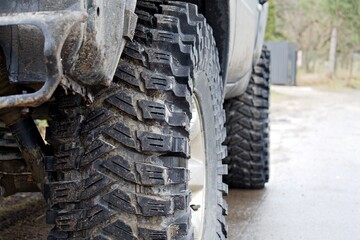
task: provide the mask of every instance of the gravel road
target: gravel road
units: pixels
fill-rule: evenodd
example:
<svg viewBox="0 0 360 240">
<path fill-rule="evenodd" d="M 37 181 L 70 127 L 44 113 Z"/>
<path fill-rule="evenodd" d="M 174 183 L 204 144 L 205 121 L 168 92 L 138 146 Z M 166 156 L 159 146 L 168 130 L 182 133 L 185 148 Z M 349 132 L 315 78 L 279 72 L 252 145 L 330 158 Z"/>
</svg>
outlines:
<svg viewBox="0 0 360 240">
<path fill-rule="evenodd" d="M 360 91 L 351 90 L 338 92 L 325 92 L 306 87 L 274 87 L 271 108 L 271 179 L 265 190 L 255 191 L 231 190 L 227 200 L 229 204 L 229 239 L 261 240 L 340 239 L 358 239 L 360 231 L 358 225 L 360 213 L 360 146 Z M 12 197 L 0 200 L 0 239 L 45 239 L 50 227 L 45 224 L 45 217 L 46 205 L 39 194 L 18 194 Z"/>
</svg>

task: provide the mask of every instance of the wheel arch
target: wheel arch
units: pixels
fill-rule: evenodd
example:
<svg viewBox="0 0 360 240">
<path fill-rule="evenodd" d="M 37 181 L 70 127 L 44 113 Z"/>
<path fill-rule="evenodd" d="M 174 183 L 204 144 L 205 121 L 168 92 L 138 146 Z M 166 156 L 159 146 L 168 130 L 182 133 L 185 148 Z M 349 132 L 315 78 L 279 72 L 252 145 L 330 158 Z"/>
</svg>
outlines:
<svg viewBox="0 0 360 240">
<path fill-rule="evenodd" d="M 223 77 L 223 84 L 226 85 L 226 78 L 228 69 L 229 53 L 229 48 L 231 40 L 230 37 L 230 13 L 229 11 L 230 5 L 229 1 L 209 0 L 201 0 L 203 5 L 204 14 L 209 24 L 212 28 L 214 33 L 214 37 L 218 48 L 219 54 L 219 59 L 221 67 L 221 74 Z"/>
</svg>

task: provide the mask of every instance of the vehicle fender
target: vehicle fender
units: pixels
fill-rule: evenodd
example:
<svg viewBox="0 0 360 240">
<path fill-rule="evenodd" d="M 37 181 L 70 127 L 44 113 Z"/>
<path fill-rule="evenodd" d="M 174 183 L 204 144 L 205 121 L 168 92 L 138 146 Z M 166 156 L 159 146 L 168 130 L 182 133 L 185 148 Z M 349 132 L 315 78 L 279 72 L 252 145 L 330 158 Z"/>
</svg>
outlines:
<svg viewBox="0 0 360 240">
<path fill-rule="evenodd" d="M 254 54 L 253 61 L 253 66 L 255 66 L 259 59 L 260 58 L 264 43 L 265 34 L 266 30 L 268 14 L 268 2 L 267 2 L 262 5 L 262 9 L 260 14 L 259 17 L 258 28 L 258 32 L 256 41 Z"/>
<path fill-rule="evenodd" d="M 226 76 L 225 97 L 227 99 L 241 95 L 246 90 L 251 74 L 253 66 L 257 61 L 261 53 L 266 25 L 267 15 L 268 3 L 261 4 L 257 1 L 237 0 L 230 0 L 230 13 L 229 41 L 228 68 Z"/>
</svg>

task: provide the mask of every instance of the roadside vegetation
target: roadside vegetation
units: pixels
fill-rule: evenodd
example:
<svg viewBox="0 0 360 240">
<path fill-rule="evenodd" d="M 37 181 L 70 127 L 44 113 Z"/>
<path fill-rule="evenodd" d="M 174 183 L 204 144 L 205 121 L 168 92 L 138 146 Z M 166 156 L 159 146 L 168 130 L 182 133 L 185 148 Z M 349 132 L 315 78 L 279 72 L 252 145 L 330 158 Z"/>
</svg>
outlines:
<svg viewBox="0 0 360 240">
<path fill-rule="evenodd" d="M 360 74 L 360 5 L 358 0 L 290 0 L 286 1 L 280 0 L 269 0 L 270 4 L 268 26 L 266 36 L 267 41 L 289 41 L 297 43 L 299 59 L 298 64 L 299 69 L 298 74 L 300 84 L 340 86 L 347 88 L 359 88 Z"/>
<path fill-rule="evenodd" d="M 346 76 L 338 74 L 338 76 L 330 78 L 327 74 L 315 73 L 307 73 L 303 71 L 298 73 L 298 77 L 297 84 L 299 86 L 309 86 L 325 90 L 335 91 L 342 90 L 360 90 L 360 78 L 350 78 Z"/>
</svg>

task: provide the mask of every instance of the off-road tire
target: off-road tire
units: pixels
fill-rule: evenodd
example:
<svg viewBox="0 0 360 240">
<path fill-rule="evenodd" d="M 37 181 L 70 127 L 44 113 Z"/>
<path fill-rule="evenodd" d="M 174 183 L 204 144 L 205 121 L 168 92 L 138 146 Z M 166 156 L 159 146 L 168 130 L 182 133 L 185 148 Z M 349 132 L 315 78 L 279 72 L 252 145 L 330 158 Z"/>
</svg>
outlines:
<svg viewBox="0 0 360 240">
<path fill-rule="evenodd" d="M 6 126 L 4 122 L 0 120 L 0 170 L 2 173 L 0 177 L 1 194 L 4 196 L 10 195 L 14 193 L 18 190 L 26 189 L 26 186 L 21 186 L 25 184 L 23 183 L 28 183 L 31 178 L 31 172 L 23 158 L 17 143 L 10 130 Z M 7 68 L 5 60 L 5 56 L 1 47 L 0 48 L 0 96 L 4 96 L 9 89 L 8 76 Z M 17 183 L 17 186 L 14 184 Z"/>
<path fill-rule="evenodd" d="M 0 161 L 4 161 L 21 160 L 23 161 L 21 153 L 15 140 L 10 131 L 1 120 L 0 122 Z M 26 166 L 26 164 L 24 161 L 24 166 Z M 6 172 L 4 169 L 1 170 Z"/>
<path fill-rule="evenodd" d="M 46 168 L 49 174 L 45 194 L 51 208 L 47 215 L 47 222 L 55 225 L 48 239 L 193 239 L 193 230 L 191 223 L 190 192 L 188 188 L 189 174 L 186 163 L 190 156 L 189 141 L 189 128 L 193 94 L 198 94 L 205 118 L 207 146 L 209 150 L 210 197 L 205 226 L 207 232 L 204 239 L 224 239 L 226 235 L 226 226 L 224 218 L 227 208 L 222 195 L 227 192 L 227 186 L 222 183 L 222 175 L 227 174 L 227 167 L 221 162 L 226 153 L 226 147 L 221 144 L 225 139 L 226 132 L 224 126 L 225 113 L 222 109 L 222 89 L 217 51 L 211 29 L 206 23 L 205 18 L 197 13 L 197 6 L 178 2 L 169 2 L 156 0 L 144 1 L 139 0 L 137 4 L 138 24 L 134 40 L 127 43 L 120 61 L 112 84 L 109 88 L 98 90 L 94 97 L 94 102 L 86 106 L 81 97 L 68 95 L 59 90 L 55 102 L 51 108 L 51 120 L 47 134 L 47 141 L 54 147 L 55 156 L 46 162 Z M 198 72 L 205 77 L 197 80 Z"/>
<path fill-rule="evenodd" d="M 2 176 L 0 178 L 0 184 L 3 197 L 4 196 L 12 195 L 18 190 L 25 189 L 26 186 L 19 185 L 20 182 L 23 184 L 28 183 L 31 178 L 31 172 L 22 156 L 22 155 L 15 139 L 12 135 L 10 130 L 6 127 L 4 123 L 0 121 L 0 171 L 2 172 Z M 15 185 L 16 182 L 18 185 Z"/>
<path fill-rule="evenodd" d="M 229 171 L 228 175 L 224 177 L 229 186 L 234 188 L 257 189 L 261 189 L 269 179 L 269 94 L 270 96 L 269 80 L 270 52 L 264 46 L 260 59 L 254 68 L 250 82 L 245 93 L 238 97 L 231 99 L 225 101 L 225 107 L 227 120 L 226 125 L 227 133 L 226 144 L 228 147 L 228 157 L 223 161 L 229 166 Z"/>
</svg>

